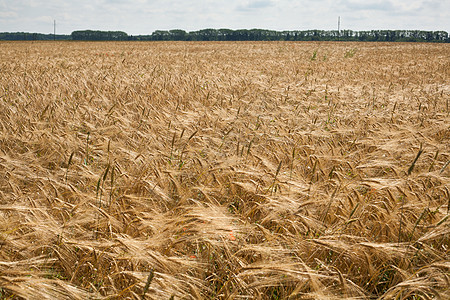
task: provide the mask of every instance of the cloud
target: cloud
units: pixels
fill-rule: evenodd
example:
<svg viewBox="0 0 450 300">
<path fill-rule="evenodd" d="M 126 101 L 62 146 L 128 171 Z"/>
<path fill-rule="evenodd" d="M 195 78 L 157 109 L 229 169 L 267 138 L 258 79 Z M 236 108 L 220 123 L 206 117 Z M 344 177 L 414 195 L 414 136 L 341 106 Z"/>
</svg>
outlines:
<svg viewBox="0 0 450 300">
<path fill-rule="evenodd" d="M 423 13 L 426 15 L 435 13 L 439 12 L 439 10 L 444 4 L 448 7 L 443 9 L 446 9 L 450 9 L 450 6 L 448 0 L 447 2 L 438 0 L 414 0 L 408 1 L 402 0 L 395 3 L 396 7 L 400 10 L 405 13 L 412 12 L 414 11 L 419 13 Z M 447 15 L 449 11 L 447 10 Z"/>
<path fill-rule="evenodd" d="M 441 7 L 443 2 L 439 0 L 399 0 L 395 1 L 389 0 L 371 0 L 367 1 L 357 0 L 339 0 L 337 7 L 342 8 L 346 10 L 355 12 L 362 11 L 373 11 L 371 12 L 383 11 L 398 14 L 407 14 L 413 12 L 421 12 L 426 15 L 435 11 Z M 447 9 L 449 6 L 447 3 Z"/>
<path fill-rule="evenodd" d="M 49 23 L 49 24 L 55 20 L 50 16 L 41 16 L 36 18 L 35 17 L 35 21 L 47 23 Z"/>
<path fill-rule="evenodd" d="M 238 5 L 236 8 L 237 11 L 243 11 L 245 12 L 250 11 L 254 11 L 262 9 L 267 8 L 274 6 L 274 4 L 272 1 L 268 0 L 259 0 L 255 1 L 248 1 L 245 3 Z"/>
<path fill-rule="evenodd" d="M 11 11 L 0 11 L 0 18 L 3 19 L 10 19 L 15 18 L 19 15 L 15 12 Z"/>
<path fill-rule="evenodd" d="M 394 9 L 394 6 L 391 1 L 386 0 L 372 1 L 346 0 L 342 0 L 338 2 L 339 7 L 343 8 L 347 10 L 356 11 L 362 11 L 366 10 L 375 11 L 390 11 Z"/>
</svg>

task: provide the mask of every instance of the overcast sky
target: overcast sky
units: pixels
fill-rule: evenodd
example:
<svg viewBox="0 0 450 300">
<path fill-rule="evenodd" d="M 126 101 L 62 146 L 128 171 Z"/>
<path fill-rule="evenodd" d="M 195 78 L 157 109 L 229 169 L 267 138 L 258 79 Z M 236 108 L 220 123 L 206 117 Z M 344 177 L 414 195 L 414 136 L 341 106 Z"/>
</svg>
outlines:
<svg viewBox="0 0 450 300">
<path fill-rule="evenodd" d="M 164 1 L 160 0 L 0 0 L 0 32 L 30 32 L 53 33 L 53 20 L 56 20 L 56 32 L 62 34 L 69 34 L 75 30 L 91 29 L 96 30 L 120 30 L 132 35 L 149 34 L 156 30 L 179 29 L 190 31 L 208 28 L 248 29 L 255 28 L 279 30 L 296 30 L 319 29 L 326 30 L 337 29 L 337 18 L 341 16 L 341 29 L 363 30 L 380 29 L 409 29 L 450 31 L 450 0 L 300 0 L 296 1 L 284 0 L 229 0 L 225 1 L 213 0 L 168 0 Z"/>
</svg>

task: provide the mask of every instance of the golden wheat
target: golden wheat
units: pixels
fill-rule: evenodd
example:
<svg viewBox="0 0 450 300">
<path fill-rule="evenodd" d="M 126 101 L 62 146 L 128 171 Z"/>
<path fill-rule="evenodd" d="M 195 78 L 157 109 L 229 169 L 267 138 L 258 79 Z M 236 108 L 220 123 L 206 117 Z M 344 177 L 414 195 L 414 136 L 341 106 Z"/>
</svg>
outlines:
<svg viewBox="0 0 450 300">
<path fill-rule="evenodd" d="M 450 299 L 449 285 L 450 197 L 450 54 L 449 44 L 228 42 L 224 43 L 161 43 L 1 42 L 0 47 L 0 289 L 1 298 L 26 299 L 288 299 Z"/>
</svg>

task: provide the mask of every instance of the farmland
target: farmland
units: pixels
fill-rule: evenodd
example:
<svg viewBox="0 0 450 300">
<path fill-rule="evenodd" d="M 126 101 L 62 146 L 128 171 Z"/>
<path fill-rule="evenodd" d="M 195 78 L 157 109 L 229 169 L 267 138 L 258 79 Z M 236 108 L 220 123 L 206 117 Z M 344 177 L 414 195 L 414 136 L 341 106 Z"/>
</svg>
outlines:
<svg viewBox="0 0 450 300">
<path fill-rule="evenodd" d="M 448 287 L 450 268 L 449 248 L 450 234 L 450 44 L 319 42 L 298 43 L 278 42 L 1 42 L 0 53 L 0 298 L 24 299 L 413 299 L 450 298 Z"/>
</svg>

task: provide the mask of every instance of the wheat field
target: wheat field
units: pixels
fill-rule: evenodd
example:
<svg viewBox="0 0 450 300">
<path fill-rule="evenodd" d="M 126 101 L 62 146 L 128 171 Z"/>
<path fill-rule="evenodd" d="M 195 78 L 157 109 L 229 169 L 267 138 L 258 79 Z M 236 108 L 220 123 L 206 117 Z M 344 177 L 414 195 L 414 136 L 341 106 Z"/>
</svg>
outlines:
<svg viewBox="0 0 450 300">
<path fill-rule="evenodd" d="M 409 43 L 168 42 L 154 43 L 124 42 L 0 42 L 0 299 L 450 299 L 450 248 L 450 45 Z"/>
</svg>

